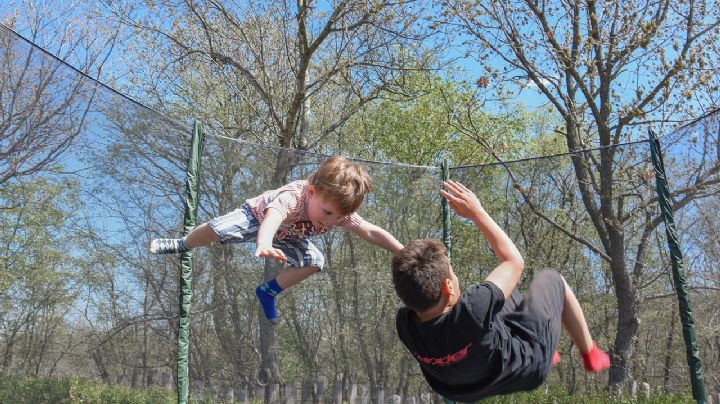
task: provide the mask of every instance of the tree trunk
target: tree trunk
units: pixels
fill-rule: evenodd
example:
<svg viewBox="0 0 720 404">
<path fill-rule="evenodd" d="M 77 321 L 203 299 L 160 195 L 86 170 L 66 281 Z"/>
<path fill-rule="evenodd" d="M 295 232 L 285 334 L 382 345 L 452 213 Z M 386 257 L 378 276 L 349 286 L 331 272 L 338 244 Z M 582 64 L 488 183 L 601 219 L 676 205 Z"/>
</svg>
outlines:
<svg viewBox="0 0 720 404">
<path fill-rule="evenodd" d="M 262 379 L 263 383 L 272 384 L 279 383 L 279 373 L 277 365 L 276 353 L 277 349 L 277 338 L 274 325 L 269 322 L 265 317 L 261 305 L 258 305 L 259 325 L 260 350 L 261 360 L 259 372 L 267 377 L 267 381 Z M 278 261 L 270 259 L 265 259 L 263 278 L 266 282 L 275 277 L 281 264 Z"/>
<path fill-rule="evenodd" d="M 246 365 L 244 361 L 243 352 L 237 345 L 237 341 L 243 340 L 243 336 L 238 332 L 241 328 L 240 319 L 236 314 L 238 312 L 237 303 L 227 298 L 226 290 L 228 282 L 225 275 L 224 271 L 211 271 L 213 286 L 212 306 L 221 308 L 212 311 L 213 322 L 213 326 L 223 353 L 233 368 L 233 376 L 238 380 L 244 380 Z M 228 263 L 232 261 L 234 254 L 232 248 L 226 248 L 218 252 L 214 251 L 210 251 L 210 258 L 214 268 L 227 268 Z M 226 308 L 230 305 L 230 309 Z"/>
<path fill-rule="evenodd" d="M 670 394 L 670 379 L 671 373 L 670 371 L 672 363 L 672 349 L 677 320 L 678 315 L 676 311 L 673 311 L 673 314 L 671 315 L 665 349 L 664 372 L 663 382 L 664 390 L 666 394 Z"/>
<path fill-rule="evenodd" d="M 99 348 L 93 350 L 92 355 L 95 364 L 99 373 L 102 381 L 106 384 L 111 384 L 110 376 Z"/>
<path fill-rule="evenodd" d="M 610 149 L 602 149 L 600 153 L 600 165 L 593 165 L 582 155 L 573 156 L 572 161 L 583 204 L 589 215 L 607 256 L 613 280 L 618 310 L 617 331 L 611 354 L 611 365 L 608 382 L 610 391 L 616 393 L 621 390 L 630 373 L 630 365 L 634 351 L 634 344 L 639 327 L 637 291 L 632 283 L 626 266 L 625 255 L 625 235 L 614 209 L 614 151 Z M 565 116 L 568 146 L 570 150 L 576 150 L 581 147 L 577 119 L 571 114 Z M 600 132 L 601 144 L 609 144 L 609 133 L 601 127 Z M 591 171 L 595 167 L 599 172 L 599 181 L 595 180 L 598 176 Z"/>
<path fill-rule="evenodd" d="M 636 295 L 632 290 L 629 277 L 625 269 L 624 259 L 614 256 L 611 266 L 618 309 L 617 333 L 612 350 L 608 384 L 612 393 L 618 393 L 630 376 L 630 366 L 634 353 L 634 342 L 637 337 L 639 326 Z M 610 240 L 615 245 L 617 240 Z"/>
</svg>

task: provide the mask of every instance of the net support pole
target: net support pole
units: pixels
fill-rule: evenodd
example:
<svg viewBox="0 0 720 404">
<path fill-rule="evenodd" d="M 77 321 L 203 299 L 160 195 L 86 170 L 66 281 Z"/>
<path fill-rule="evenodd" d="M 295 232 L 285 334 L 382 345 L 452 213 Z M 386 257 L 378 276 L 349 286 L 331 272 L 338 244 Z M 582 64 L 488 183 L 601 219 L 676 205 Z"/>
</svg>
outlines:
<svg viewBox="0 0 720 404">
<path fill-rule="evenodd" d="M 449 260 L 451 257 L 451 248 L 452 246 L 450 228 L 450 211 L 447 199 L 441 197 L 442 209 L 443 237 L 443 242 L 447 250 L 447 255 Z M 449 168 L 447 159 L 444 159 L 441 164 L 441 173 L 443 182 L 449 180 Z"/>
<path fill-rule="evenodd" d="M 187 403 L 189 390 L 189 354 L 190 332 L 190 318 L 192 294 L 192 264 L 193 250 L 181 254 L 181 270 L 179 286 L 180 290 L 178 334 L 177 371 L 177 385 L 178 403 L 183 404 Z M 193 131 L 191 143 L 191 149 L 186 172 L 186 191 L 184 201 L 183 235 L 186 235 L 195 228 L 199 194 L 199 179 L 201 155 L 203 144 L 203 134 L 196 120 L 193 124 Z"/>
<path fill-rule="evenodd" d="M 699 404 L 705 404 L 707 399 L 705 390 L 698 345 L 694 325 L 694 321 L 683 268 L 683 258 L 677 235 L 668 185 L 659 139 L 651 129 L 649 133 L 652 162 L 654 166 L 658 199 L 665 225 L 667 241 L 670 253 L 675 291 L 678 297 L 680 318 L 681 319 L 683 335 L 686 346 L 686 354 L 690 375 L 693 397 Z"/>
<path fill-rule="evenodd" d="M 443 230 L 443 242 L 446 247 L 448 260 L 451 258 L 451 245 L 452 247 L 450 229 L 450 211 L 448 202 L 445 198 L 441 197 Z M 447 159 L 444 159 L 441 163 L 441 176 L 443 182 L 449 180 L 449 167 Z M 455 401 L 449 399 L 443 398 L 444 404 L 455 404 Z"/>
</svg>

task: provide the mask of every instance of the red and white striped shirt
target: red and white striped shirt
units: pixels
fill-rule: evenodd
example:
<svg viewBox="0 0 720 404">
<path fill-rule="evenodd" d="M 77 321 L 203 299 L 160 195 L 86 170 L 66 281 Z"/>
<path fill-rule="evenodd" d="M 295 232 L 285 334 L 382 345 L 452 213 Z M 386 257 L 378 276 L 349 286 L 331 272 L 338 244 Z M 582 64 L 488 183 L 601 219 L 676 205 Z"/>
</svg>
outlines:
<svg viewBox="0 0 720 404">
<path fill-rule="evenodd" d="M 307 209 L 308 197 L 307 192 L 309 185 L 308 180 L 298 180 L 285 185 L 278 189 L 267 191 L 256 197 L 245 200 L 250 207 L 256 219 L 262 224 L 266 209 L 273 208 L 282 214 L 283 220 L 277 233 L 277 237 L 281 239 L 288 236 L 292 236 L 302 238 L 318 236 L 332 229 L 334 226 L 324 226 L 317 228 L 313 225 L 308 216 Z M 337 222 L 336 226 L 347 231 L 353 231 L 366 221 L 360 215 L 355 212 L 342 218 Z"/>
</svg>

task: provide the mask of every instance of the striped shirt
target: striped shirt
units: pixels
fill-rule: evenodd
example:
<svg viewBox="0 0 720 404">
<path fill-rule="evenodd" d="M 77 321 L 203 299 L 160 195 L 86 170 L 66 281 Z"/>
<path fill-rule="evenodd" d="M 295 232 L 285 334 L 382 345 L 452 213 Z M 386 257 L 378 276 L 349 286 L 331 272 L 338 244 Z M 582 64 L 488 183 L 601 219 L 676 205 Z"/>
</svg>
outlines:
<svg viewBox="0 0 720 404">
<path fill-rule="evenodd" d="M 332 229 L 334 226 L 323 226 L 316 228 L 309 219 L 307 211 L 308 197 L 307 193 L 309 185 L 308 180 L 298 180 L 290 183 L 278 189 L 267 191 L 256 197 L 245 200 L 250 207 L 255 217 L 259 222 L 263 221 L 266 209 L 272 208 L 281 213 L 283 219 L 276 235 L 280 239 L 290 236 L 301 238 L 316 237 Z M 342 218 L 337 222 L 336 226 L 347 231 L 354 231 L 366 221 L 355 212 Z"/>
</svg>

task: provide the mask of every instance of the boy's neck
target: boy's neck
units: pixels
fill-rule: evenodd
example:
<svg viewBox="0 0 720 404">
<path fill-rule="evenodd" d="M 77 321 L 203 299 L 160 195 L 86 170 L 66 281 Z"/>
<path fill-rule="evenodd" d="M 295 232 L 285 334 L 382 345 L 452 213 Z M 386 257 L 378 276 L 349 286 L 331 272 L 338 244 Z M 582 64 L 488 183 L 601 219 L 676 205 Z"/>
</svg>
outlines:
<svg viewBox="0 0 720 404">
<path fill-rule="evenodd" d="M 445 302 L 446 304 L 437 306 L 427 310 L 423 312 L 415 312 L 418 318 L 422 322 L 426 322 L 434 319 L 448 312 L 453 308 L 454 304 L 449 304 L 449 302 Z"/>
</svg>

